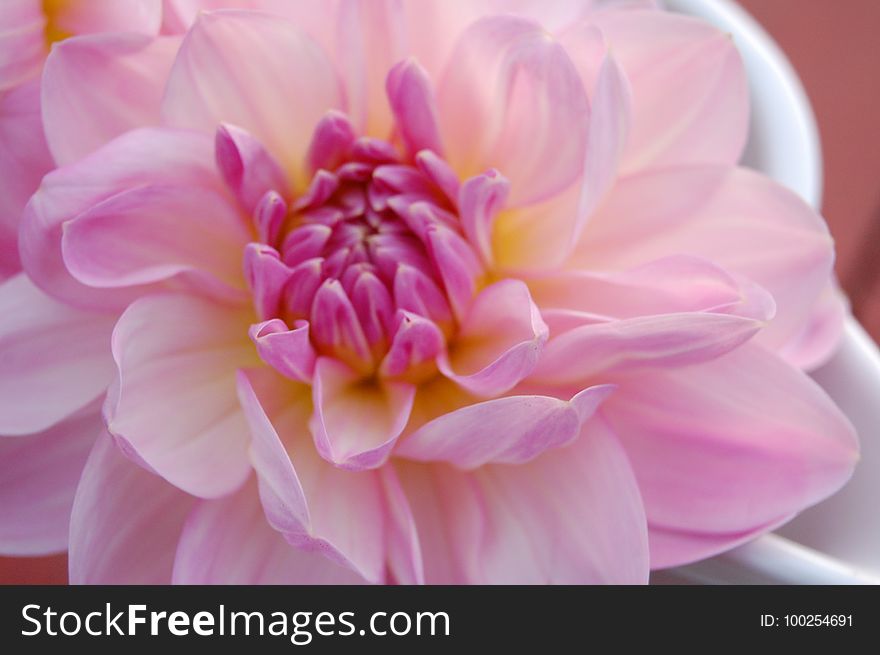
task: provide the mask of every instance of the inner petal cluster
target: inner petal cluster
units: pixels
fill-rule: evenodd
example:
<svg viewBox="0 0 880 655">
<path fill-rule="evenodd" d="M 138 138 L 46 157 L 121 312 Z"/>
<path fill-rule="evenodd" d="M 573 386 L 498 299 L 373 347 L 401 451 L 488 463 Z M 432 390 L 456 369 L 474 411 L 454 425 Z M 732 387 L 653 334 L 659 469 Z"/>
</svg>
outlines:
<svg viewBox="0 0 880 655">
<path fill-rule="evenodd" d="M 418 380 L 435 372 L 434 360 L 455 328 L 456 317 L 449 293 L 472 295 L 480 261 L 460 233 L 457 206 L 458 180 L 442 159 L 427 149 L 407 160 L 391 142 L 357 136 L 345 116 L 332 111 L 318 124 L 307 159 L 312 178 L 306 191 L 286 205 L 274 191 L 265 194 L 254 211 L 263 243 L 249 245 L 245 265 L 258 310 L 264 322 L 252 333 L 266 362 L 278 364 L 279 347 L 268 348 L 262 338 L 287 332 L 300 334 L 287 337 L 284 358 L 301 357 L 299 377 L 306 377 L 310 359 L 327 355 L 343 362 L 359 374 Z M 292 373 L 283 366 L 275 366 L 283 373 Z"/>
</svg>

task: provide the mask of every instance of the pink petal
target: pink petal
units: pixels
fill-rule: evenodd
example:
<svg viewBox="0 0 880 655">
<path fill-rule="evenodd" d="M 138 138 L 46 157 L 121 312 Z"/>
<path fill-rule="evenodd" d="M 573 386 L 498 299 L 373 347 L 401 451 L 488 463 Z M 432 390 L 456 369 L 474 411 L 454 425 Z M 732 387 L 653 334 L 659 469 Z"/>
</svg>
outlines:
<svg viewBox="0 0 880 655">
<path fill-rule="evenodd" d="M 290 277 L 291 271 L 289 267 L 281 261 L 279 253 L 273 247 L 258 243 L 249 243 L 244 250 L 244 275 L 251 293 L 255 309 L 259 318 L 263 320 L 277 316 L 280 311 L 283 290 Z"/>
<path fill-rule="evenodd" d="M 113 334 L 113 355 L 119 371 L 118 396 L 107 402 L 105 413 L 111 433 L 123 440 L 156 472 L 184 491 L 200 497 L 218 497 L 239 488 L 248 475 L 246 423 L 236 397 L 235 370 L 256 363 L 253 347 L 246 338 L 249 313 L 240 309 L 185 295 L 163 294 L 146 296 L 132 304 L 119 320 Z"/>
<path fill-rule="evenodd" d="M 833 260 L 833 245 L 823 221 L 796 195 L 767 178 L 752 171 L 721 166 L 671 167 L 620 180 L 587 227 L 569 264 L 571 268 L 610 269 L 630 268 L 673 253 L 689 254 L 707 258 L 734 274 L 746 277 L 770 292 L 777 305 L 776 317 L 758 338 L 760 342 L 775 349 L 781 347 L 802 329 L 820 294 L 828 282 Z"/>
<path fill-rule="evenodd" d="M 109 435 L 103 434 L 94 445 L 86 463 L 75 497 L 70 520 L 70 548 L 69 553 L 70 583 L 75 584 L 166 584 L 170 583 L 175 550 L 184 521 L 193 504 L 193 499 L 155 475 L 134 464 L 121 453 Z"/>
<path fill-rule="evenodd" d="M 272 244 L 276 243 L 288 215 L 288 207 L 281 195 L 274 191 L 268 191 L 259 200 L 254 210 L 254 222 L 257 228 L 258 239 L 262 242 Z"/>
<path fill-rule="evenodd" d="M 411 156 L 415 156 L 420 150 L 428 149 L 439 155 L 443 155 L 432 88 L 428 76 L 415 60 L 409 59 L 401 62 L 392 68 L 388 74 L 386 85 L 389 101 L 396 120 L 396 125 Z"/>
<path fill-rule="evenodd" d="M 476 255 L 467 242 L 453 230 L 434 224 L 426 229 L 426 239 L 429 254 L 442 279 L 450 305 L 457 318 L 461 319 L 465 314 L 473 299 L 479 279 L 482 274 L 482 267 Z"/>
<path fill-rule="evenodd" d="M 471 177 L 490 168 L 497 168 L 511 183 L 511 204 L 518 205 L 532 203 L 555 195 L 577 179 L 583 167 L 589 117 L 587 97 L 577 72 L 564 50 L 535 22 L 509 16 L 496 16 L 477 21 L 461 36 L 438 87 L 437 102 L 443 139 L 449 161 L 462 177 Z"/>
<path fill-rule="evenodd" d="M 0 8 L 0 92 L 12 88 L 38 75 L 46 53 L 45 27 L 46 22 L 41 5 L 34 0 L 6 0 Z"/>
<path fill-rule="evenodd" d="M 307 183 L 304 156 L 315 127 L 327 110 L 340 107 L 341 98 L 339 83 L 331 63 L 317 45 L 291 23 L 266 14 L 234 11 L 201 13 L 184 41 L 168 81 L 162 114 L 171 125 L 213 132 L 222 123 L 232 123 L 248 131 L 274 155 L 297 188 L 303 189 Z"/>
<path fill-rule="evenodd" d="M 26 208 L 22 221 L 20 244 L 23 265 L 29 276 L 45 292 L 79 306 L 124 308 L 141 290 L 97 290 L 83 285 L 70 275 L 62 259 L 61 244 L 63 224 L 117 194 L 146 185 L 179 185 L 186 189 L 201 188 L 223 192 L 223 183 L 215 169 L 211 137 L 184 131 L 150 128 L 130 132 L 116 139 L 76 164 L 56 170 L 45 177 L 39 189 Z"/>
<path fill-rule="evenodd" d="M 253 373 L 238 376 L 239 396 L 248 420 L 252 437 L 251 458 L 258 477 L 260 497 L 269 523 L 293 545 L 303 550 L 322 552 L 334 561 L 355 571 L 371 582 L 384 581 L 384 504 L 381 483 L 376 473 L 344 471 L 329 464 L 317 455 L 309 438 L 307 425 L 310 408 L 308 388 L 304 386 L 285 386 L 275 378 L 259 378 L 261 399 L 257 398 L 251 385 Z"/>
<path fill-rule="evenodd" d="M 316 448 L 322 457 L 340 467 L 355 470 L 380 467 L 386 460 L 408 420 L 416 388 L 405 382 L 379 381 L 364 381 L 347 367 L 333 359 L 321 357 L 316 362 L 313 384 L 314 415 L 310 424 Z"/>
<path fill-rule="evenodd" d="M 493 228 L 496 216 L 506 203 L 510 190 L 510 182 L 495 170 L 468 179 L 461 187 L 459 202 L 462 228 L 470 243 L 481 256 L 487 267 L 493 263 L 492 244 Z"/>
<path fill-rule="evenodd" d="M 631 129 L 622 167 L 627 172 L 676 164 L 697 163 L 717 163 L 736 164 L 746 141 L 748 125 L 748 92 L 744 68 L 735 44 L 729 35 L 701 20 L 664 11 L 627 11 L 596 14 L 592 19 L 602 31 L 631 85 L 633 114 Z"/>
<path fill-rule="evenodd" d="M 278 163 L 262 144 L 246 131 L 232 125 L 224 124 L 218 128 L 215 138 L 215 150 L 218 167 L 227 185 L 247 214 L 253 214 L 263 196 L 270 191 L 276 192 L 283 198 L 290 198 L 290 192 L 285 174 Z"/>
<path fill-rule="evenodd" d="M 358 131 L 369 136 L 385 139 L 391 135 L 392 117 L 385 94 L 385 84 L 388 71 L 405 56 L 404 48 L 406 36 L 403 12 L 399 3 L 382 0 L 344 0 L 336 6 L 336 38 L 335 57 L 340 76 L 344 84 L 349 113 Z"/>
<path fill-rule="evenodd" d="M 133 33 L 109 33 L 66 39 L 55 46 L 47 60 L 43 75 L 42 94 L 43 118 L 49 147 L 57 163 L 63 165 L 74 162 L 97 149 L 117 136 L 131 129 L 160 124 L 159 110 L 165 83 L 180 42 L 178 37 L 155 38 Z"/>
<path fill-rule="evenodd" d="M 710 556 L 742 540 L 743 533 L 755 534 L 835 492 L 849 477 L 858 456 L 858 444 L 851 424 L 812 380 L 758 345 L 746 345 L 713 362 L 678 370 L 652 370 L 618 378 L 619 391 L 603 405 L 603 411 L 623 442 L 640 484 L 650 525 L 662 531 L 666 536 L 651 548 L 652 567 L 671 566 Z"/>
<path fill-rule="evenodd" d="M 138 32 L 151 35 L 158 34 L 162 19 L 162 0 L 90 0 L 86 2 L 53 2 L 53 19 L 59 30 L 72 34 L 84 34 L 96 32 Z"/>
<path fill-rule="evenodd" d="M 613 185 L 628 141 L 632 115 L 631 89 L 625 74 L 610 52 L 604 58 L 598 74 L 596 85 L 591 94 L 592 102 L 587 151 L 583 175 L 583 186 L 578 209 L 579 220 L 575 227 L 571 246 L 575 242 L 588 218 L 599 205 Z"/>
<path fill-rule="evenodd" d="M 581 270 L 553 271 L 528 278 L 530 290 L 537 304 L 545 311 L 552 309 L 566 309 L 614 318 L 631 318 L 649 315 L 684 312 L 716 312 L 764 320 L 772 318 L 776 305 L 767 292 L 748 281 L 737 277 L 705 259 L 688 255 L 671 255 L 627 270 L 605 272 Z"/>
<path fill-rule="evenodd" d="M 351 570 L 334 563 L 320 553 L 301 550 L 290 544 L 267 523 L 255 482 L 249 482 L 246 486 L 229 496 L 216 500 L 198 500 L 185 522 L 175 558 L 172 580 L 173 584 L 252 584 L 267 585 L 362 584 L 364 580 Z"/>
<path fill-rule="evenodd" d="M 452 320 L 452 313 L 443 293 L 432 279 L 428 275 L 414 267 L 401 263 L 397 268 L 394 279 L 393 288 L 395 304 L 398 308 L 432 320 L 436 324 L 443 326 L 451 324 Z"/>
<path fill-rule="evenodd" d="M 316 172 L 322 169 L 332 171 L 341 165 L 350 155 L 356 136 L 355 131 L 348 117 L 340 112 L 331 110 L 321 118 L 316 127 L 307 154 L 307 160 L 310 172 Z"/>
<path fill-rule="evenodd" d="M 0 434 L 20 435 L 44 431 L 104 394 L 113 374 L 113 366 L 108 349 L 115 316 L 72 309 L 48 297 L 36 288 L 24 274 L 19 274 L 0 284 L 0 354 Z"/>
<path fill-rule="evenodd" d="M 387 502 L 387 542 L 388 572 L 391 577 L 389 581 L 399 584 L 424 584 L 424 571 L 419 540 L 414 517 L 410 506 L 395 470 L 388 465 L 379 469 L 379 475 Z"/>
<path fill-rule="evenodd" d="M 493 239 L 483 238 L 491 249 L 493 259 L 499 266 L 509 269 L 556 269 L 574 248 L 584 227 L 611 187 L 616 177 L 630 122 L 630 103 L 628 83 L 616 62 L 607 54 L 596 74 L 587 146 L 582 174 L 577 181 L 561 194 L 546 201 L 524 207 L 511 208 L 499 213 L 492 233 Z"/>
<path fill-rule="evenodd" d="M 40 103 L 39 80 L 33 80 L 14 89 L 0 93 L 0 280 L 21 270 L 18 248 L 18 233 L 22 212 L 30 197 L 37 188 L 42 178 L 53 166 L 52 158 L 48 151 L 43 133 Z"/>
<path fill-rule="evenodd" d="M 70 514 L 75 491 L 87 457 L 98 435 L 103 432 L 103 423 L 98 404 L 96 403 L 44 432 L 23 437 L 0 437 L 0 552 L 8 555 L 31 556 L 63 551 L 67 549 Z"/>
<path fill-rule="evenodd" d="M 305 321 L 296 321 L 294 329 L 289 329 L 281 319 L 273 319 L 251 326 L 249 333 L 261 358 L 274 369 L 286 377 L 307 383 L 311 382 L 316 358 L 316 354 L 309 338 L 309 324 Z"/>
<path fill-rule="evenodd" d="M 826 362 L 837 350 L 840 344 L 844 328 L 844 320 L 849 311 L 849 303 L 836 281 L 831 280 L 819 297 L 807 322 L 800 333 L 788 342 L 779 353 L 789 362 L 803 370 L 812 371 Z"/>
<path fill-rule="evenodd" d="M 491 584 L 606 583 L 625 584 L 646 583 L 648 571 L 648 549 L 645 519 L 639 492 L 625 454 L 614 436 L 601 421 L 589 421 L 580 438 L 568 447 L 553 450 L 522 466 L 490 465 L 465 473 L 444 465 L 397 464 L 413 510 L 423 549 L 427 583 L 432 584 Z"/>
<path fill-rule="evenodd" d="M 759 320 L 726 314 L 704 313 L 680 313 L 641 317 L 587 324 L 574 328 L 549 341 L 530 380 L 536 383 L 549 383 L 561 385 L 580 384 L 598 374 L 615 371 L 678 367 L 709 361 L 735 349 L 753 337 L 765 325 Z"/>
<path fill-rule="evenodd" d="M 395 451 L 396 455 L 420 461 L 446 461 L 459 468 L 472 469 L 491 463 L 520 464 L 530 461 L 547 450 L 568 445 L 578 437 L 582 425 L 614 389 L 611 384 L 587 388 L 566 402 L 549 396 L 512 396 L 479 403 L 455 410 L 425 424 L 405 439 Z"/>
<path fill-rule="evenodd" d="M 242 288 L 241 255 L 249 235 L 241 218 L 227 200 L 212 190 L 170 186 L 144 186 L 123 192 L 95 205 L 65 225 L 61 249 L 68 269 L 81 283 L 100 288 L 136 286 L 162 281 L 182 273 L 207 274 L 231 288 Z"/>
<path fill-rule="evenodd" d="M 316 291 L 312 305 L 310 321 L 312 338 L 318 350 L 331 352 L 351 366 L 359 370 L 370 365 L 372 354 L 355 309 L 339 280 L 327 278 Z"/>
<path fill-rule="evenodd" d="M 527 286 L 521 281 L 508 279 L 496 283 L 484 289 L 475 299 L 461 326 L 455 341 L 451 344 L 449 353 L 438 360 L 438 366 L 443 374 L 474 394 L 490 397 L 499 395 L 510 389 L 531 373 L 537 363 L 548 336 L 548 329 L 532 300 Z"/>
<path fill-rule="evenodd" d="M 391 378 L 406 375 L 408 379 L 414 376 L 418 379 L 421 367 L 426 364 L 430 364 L 424 374 L 429 375 L 436 371 L 432 364 L 445 346 L 445 339 L 441 330 L 430 319 L 398 309 L 397 324 L 391 344 L 380 366 L 380 375 Z"/>
</svg>

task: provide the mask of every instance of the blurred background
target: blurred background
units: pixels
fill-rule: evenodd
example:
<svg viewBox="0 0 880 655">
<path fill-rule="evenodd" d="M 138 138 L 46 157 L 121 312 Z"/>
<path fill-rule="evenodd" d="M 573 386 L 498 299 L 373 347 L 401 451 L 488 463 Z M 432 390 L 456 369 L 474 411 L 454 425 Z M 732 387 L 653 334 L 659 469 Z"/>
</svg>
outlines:
<svg viewBox="0 0 880 655">
<path fill-rule="evenodd" d="M 817 117 L 822 144 L 825 173 L 823 211 L 837 244 L 837 272 L 842 285 L 851 300 L 854 313 L 875 339 L 880 343 L 880 37 L 880 0 L 738 0 L 760 22 L 785 52 L 802 80 Z M 64 583 L 67 579 L 66 556 L 44 558 L 0 558 L 0 584 L 41 584 Z"/>
</svg>

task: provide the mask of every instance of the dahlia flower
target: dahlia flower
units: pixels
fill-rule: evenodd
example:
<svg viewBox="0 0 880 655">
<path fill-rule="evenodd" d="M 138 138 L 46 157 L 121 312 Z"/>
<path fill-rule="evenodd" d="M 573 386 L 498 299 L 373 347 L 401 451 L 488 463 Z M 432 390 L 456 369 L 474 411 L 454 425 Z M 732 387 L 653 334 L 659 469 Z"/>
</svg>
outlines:
<svg viewBox="0 0 880 655">
<path fill-rule="evenodd" d="M 743 69 L 732 38 L 697 20 L 656 10 L 647 2 L 254 2 L 247 7 L 163 16 L 166 34 L 117 32 L 68 38 L 54 45 L 41 77 L 42 127 L 55 164 L 27 205 L 18 228 L 22 269 L 0 286 L 0 544 L 6 553 L 33 554 L 69 549 L 71 582 L 184 583 L 642 583 L 654 569 L 708 557 L 771 529 L 843 485 L 857 458 L 857 440 L 846 418 L 804 372 L 834 349 L 843 310 L 830 285 L 833 245 L 823 221 L 796 195 L 737 163 L 747 135 L 748 99 Z"/>
</svg>

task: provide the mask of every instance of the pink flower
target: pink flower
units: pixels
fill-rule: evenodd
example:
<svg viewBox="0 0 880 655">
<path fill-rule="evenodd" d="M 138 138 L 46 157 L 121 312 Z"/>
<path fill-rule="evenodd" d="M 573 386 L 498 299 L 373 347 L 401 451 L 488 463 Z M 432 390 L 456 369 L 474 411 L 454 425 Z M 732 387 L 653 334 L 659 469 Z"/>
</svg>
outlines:
<svg viewBox="0 0 880 655">
<path fill-rule="evenodd" d="M 822 360 L 835 345 L 842 309 L 829 289 L 833 246 L 822 220 L 793 194 L 736 164 L 746 136 L 747 97 L 743 70 L 731 38 L 695 20 L 649 9 L 523 2 L 282 3 L 276 12 L 220 11 L 200 14 L 178 48 L 164 37 L 83 36 L 57 45 L 42 75 L 43 123 L 58 169 L 47 175 L 26 209 L 19 235 L 23 272 L 0 288 L 0 445 L 0 544 L 7 553 L 45 553 L 69 545 L 72 582 L 617 582 L 645 582 L 649 570 L 707 557 L 772 528 L 841 487 L 850 474 L 859 450 L 851 425 L 801 369 Z"/>
</svg>

